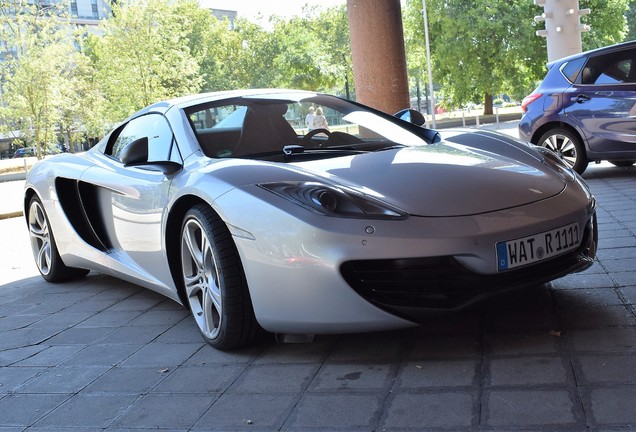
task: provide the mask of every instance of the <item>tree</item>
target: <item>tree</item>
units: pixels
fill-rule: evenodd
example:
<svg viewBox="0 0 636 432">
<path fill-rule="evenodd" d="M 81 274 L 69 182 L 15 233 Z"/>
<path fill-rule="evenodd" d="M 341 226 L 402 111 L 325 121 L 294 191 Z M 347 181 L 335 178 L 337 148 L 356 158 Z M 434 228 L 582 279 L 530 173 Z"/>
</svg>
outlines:
<svg viewBox="0 0 636 432">
<path fill-rule="evenodd" d="M 520 17 L 533 17 L 532 3 L 522 0 L 486 0 L 479 2 L 471 2 L 464 0 L 429 0 L 427 3 L 434 77 L 436 83 L 440 84 L 445 98 L 443 102 L 451 106 L 460 106 L 470 102 L 477 102 L 479 97 L 483 98 L 486 114 L 492 113 L 492 96 L 501 93 L 517 93 L 520 86 L 527 87 L 537 74 L 541 66 L 537 59 L 541 50 L 545 50 L 545 42 L 534 36 L 535 26 L 533 20 Z M 412 60 L 414 52 L 418 53 L 424 44 L 421 18 L 422 0 L 408 0 L 407 5 L 408 16 L 405 20 L 405 30 L 407 34 L 407 57 Z"/>
<path fill-rule="evenodd" d="M 57 125 L 63 104 L 61 94 L 65 91 L 69 93 L 73 91 L 68 82 L 69 74 L 73 69 L 75 53 L 72 36 L 72 28 L 65 19 L 65 10 L 56 2 L 13 1 L 0 4 L 0 32 L 3 43 L 0 47 L 0 58 L 3 58 L 2 79 L 2 122 L 6 129 L 20 130 L 23 138 L 35 146 L 39 159 L 51 147 L 57 143 Z"/>
<path fill-rule="evenodd" d="M 238 19 L 236 25 L 237 36 L 240 41 L 241 47 L 239 54 L 233 63 L 235 67 L 235 75 L 239 75 L 242 85 L 247 88 L 262 88 L 273 87 L 279 72 L 273 65 L 273 60 L 278 54 L 280 47 L 275 41 L 274 33 L 266 30 L 260 26 L 243 19 Z"/>
<path fill-rule="evenodd" d="M 274 36 L 278 49 L 273 61 L 274 68 L 278 71 L 274 85 L 278 87 L 283 87 L 305 89 L 318 89 L 324 80 L 320 66 L 322 52 L 319 47 L 321 40 L 320 34 L 313 34 L 309 29 L 309 19 L 302 17 L 293 17 L 288 21 L 279 19 L 274 26 Z"/>
<path fill-rule="evenodd" d="M 310 22 L 310 32 L 321 41 L 317 45 L 319 60 L 319 68 L 325 79 L 320 88 L 338 94 L 342 94 L 342 89 L 347 93 L 348 88 L 353 86 L 353 71 L 348 19 L 346 6 L 342 5 L 324 10 L 318 14 L 316 18 Z"/>
<path fill-rule="evenodd" d="M 581 19 L 591 25 L 591 31 L 582 33 L 582 42 L 584 51 L 617 43 L 623 41 L 628 30 L 627 25 L 626 15 L 629 11 L 629 0 L 580 0 L 580 8 L 590 8 L 591 14 Z"/>
<path fill-rule="evenodd" d="M 69 150 L 74 152 L 84 150 L 84 145 L 88 143 L 88 139 L 101 136 L 108 125 L 104 123 L 106 101 L 104 96 L 99 90 L 99 86 L 96 81 L 95 72 L 89 58 L 77 51 L 69 52 L 66 62 L 66 68 L 61 72 L 65 83 L 60 92 L 59 115 L 59 131 L 68 146 Z"/>
<path fill-rule="evenodd" d="M 55 140 L 55 131 L 54 126 L 57 122 L 59 112 L 55 109 L 60 87 L 59 76 L 53 72 L 59 70 L 61 65 L 59 60 L 65 58 L 66 51 L 64 46 L 57 44 L 40 47 L 33 47 L 28 51 L 24 53 L 16 60 L 14 73 L 8 78 L 5 84 L 5 95 L 7 102 L 9 115 L 15 120 L 22 133 L 36 148 L 38 157 L 41 158 L 46 150 Z"/>
<path fill-rule="evenodd" d="M 174 6 L 174 17 L 181 32 L 183 41 L 187 46 L 191 55 L 198 64 L 201 81 L 201 91 L 214 91 L 246 87 L 245 71 L 241 68 L 242 42 L 240 32 L 232 28 L 230 21 L 226 19 L 219 20 L 206 9 L 201 8 L 196 1 L 179 1 Z"/>
<path fill-rule="evenodd" d="M 421 83 L 426 83 L 428 79 L 428 69 L 424 27 L 423 14 L 423 4 L 422 0 L 416 1 L 408 1 L 403 7 L 403 23 L 406 55 L 407 59 L 407 69 L 409 81 L 409 87 L 411 90 L 411 96 L 421 97 Z M 426 109 L 427 113 L 429 109 L 427 105 Z M 421 107 L 421 100 L 418 101 Z M 412 92 L 415 88 L 415 93 Z M 426 84 L 423 85 L 427 88 Z"/>
<path fill-rule="evenodd" d="M 334 91 L 339 94 L 345 92 L 346 81 L 352 76 L 351 53 L 347 16 L 344 6 L 331 8 L 319 13 L 305 5 L 303 16 L 284 20 L 280 18 L 272 18 L 273 28 L 271 38 L 274 46 L 272 66 L 276 72 L 273 82 L 276 87 L 288 87 L 312 90 Z"/>
<path fill-rule="evenodd" d="M 545 73 L 546 53 L 546 39 L 534 35 L 538 28 L 532 17 L 541 13 L 543 9 L 526 0 L 485 0 L 478 2 L 463 0 L 427 0 L 434 80 L 441 88 L 445 103 L 451 106 L 460 106 L 483 99 L 485 114 L 492 113 L 492 96 L 505 92 L 518 100 L 529 93 Z M 583 35 L 584 49 L 593 48 L 592 44 L 605 45 L 622 40 L 625 30 L 626 0 L 581 0 L 581 7 L 591 7 L 592 14 L 584 18 L 592 27 L 592 31 Z M 421 57 L 421 48 L 424 44 L 421 18 L 422 0 L 408 0 L 404 19 L 410 74 L 422 73 L 426 70 L 413 57 Z"/>
<path fill-rule="evenodd" d="M 636 0 L 631 0 L 629 3 L 627 12 L 625 14 L 626 21 L 628 26 L 627 32 L 624 39 L 626 41 L 636 40 Z"/>
<path fill-rule="evenodd" d="M 106 97 L 108 118 L 112 121 L 120 121 L 139 109 L 155 102 L 199 91 L 202 84 L 202 78 L 199 73 L 199 64 L 191 52 L 188 41 L 189 21 L 178 13 L 193 9 L 183 5 L 191 0 L 180 0 L 174 3 L 167 0 L 145 0 L 128 4 L 121 2 L 112 5 L 113 17 L 103 22 L 100 28 L 102 35 L 90 35 L 87 42 L 87 50 L 95 66 L 97 78 Z"/>
</svg>

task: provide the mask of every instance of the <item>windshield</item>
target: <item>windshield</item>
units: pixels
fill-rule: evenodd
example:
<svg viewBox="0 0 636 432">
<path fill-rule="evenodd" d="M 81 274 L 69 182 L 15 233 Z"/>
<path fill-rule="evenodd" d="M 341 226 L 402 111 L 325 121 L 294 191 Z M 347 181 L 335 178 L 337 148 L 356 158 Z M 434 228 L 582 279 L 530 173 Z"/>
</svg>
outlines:
<svg viewBox="0 0 636 432">
<path fill-rule="evenodd" d="M 186 113 L 201 147 L 208 157 L 261 157 L 273 154 L 291 153 L 288 149 L 293 147 L 293 153 L 315 151 L 374 151 L 396 146 L 412 146 L 428 144 L 423 134 L 418 133 L 418 128 L 407 125 L 396 119 L 384 117 L 342 99 L 325 95 L 308 95 L 304 92 L 300 98 L 295 94 L 282 94 L 253 97 L 243 97 L 203 104 L 187 108 Z"/>
</svg>

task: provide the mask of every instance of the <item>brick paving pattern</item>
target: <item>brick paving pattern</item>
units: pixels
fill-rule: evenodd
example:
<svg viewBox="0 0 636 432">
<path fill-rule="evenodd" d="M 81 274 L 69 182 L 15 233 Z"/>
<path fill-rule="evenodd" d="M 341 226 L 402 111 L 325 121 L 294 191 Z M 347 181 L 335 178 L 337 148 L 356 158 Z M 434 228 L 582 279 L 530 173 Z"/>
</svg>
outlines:
<svg viewBox="0 0 636 432">
<path fill-rule="evenodd" d="M 219 352 L 203 343 L 189 314 L 180 306 L 142 288 L 93 272 L 84 280 L 63 284 L 47 284 L 39 277 L 32 262 L 24 221 L 20 217 L 0 221 L 0 431 L 139 431 L 160 429 L 174 431 L 507 431 L 618 431 L 636 427 L 636 168 L 590 167 L 586 177 L 598 200 L 600 243 L 597 263 L 586 272 L 569 276 L 542 287 L 493 300 L 471 311 L 432 319 L 418 329 L 357 335 L 319 336 L 313 344 L 280 345 L 266 335 L 253 347 L 231 352 Z"/>
</svg>

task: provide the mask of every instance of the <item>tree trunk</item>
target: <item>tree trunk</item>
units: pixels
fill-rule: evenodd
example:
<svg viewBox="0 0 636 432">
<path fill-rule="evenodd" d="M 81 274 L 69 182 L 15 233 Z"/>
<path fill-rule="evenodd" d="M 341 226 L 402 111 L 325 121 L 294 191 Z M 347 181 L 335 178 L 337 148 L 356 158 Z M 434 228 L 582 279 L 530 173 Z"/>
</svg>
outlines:
<svg viewBox="0 0 636 432">
<path fill-rule="evenodd" d="M 493 96 L 490 94 L 486 93 L 484 97 L 484 115 L 492 115 L 493 113 Z"/>
</svg>

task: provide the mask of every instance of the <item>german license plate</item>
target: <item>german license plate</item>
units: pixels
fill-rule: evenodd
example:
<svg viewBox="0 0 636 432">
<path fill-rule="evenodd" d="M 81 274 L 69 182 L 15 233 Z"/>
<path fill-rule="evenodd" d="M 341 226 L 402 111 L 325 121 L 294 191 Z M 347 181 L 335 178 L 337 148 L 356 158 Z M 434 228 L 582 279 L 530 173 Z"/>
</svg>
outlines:
<svg viewBox="0 0 636 432">
<path fill-rule="evenodd" d="M 499 272 L 530 264 L 556 256 L 577 248 L 580 243 L 580 233 L 578 223 L 573 223 L 565 226 L 538 234 L 513 240 L 499 242 L 496 244 L 498 267 Z"/>
</svg>

